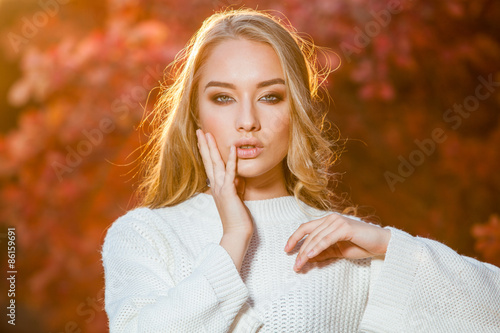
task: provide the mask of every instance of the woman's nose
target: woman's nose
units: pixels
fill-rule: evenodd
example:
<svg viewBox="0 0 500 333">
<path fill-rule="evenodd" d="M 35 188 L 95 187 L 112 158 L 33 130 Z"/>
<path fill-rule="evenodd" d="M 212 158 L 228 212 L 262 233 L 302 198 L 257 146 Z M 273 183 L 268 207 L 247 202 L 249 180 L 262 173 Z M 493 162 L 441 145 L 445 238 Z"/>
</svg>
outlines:
<svg viewBox="0 0 500 333">
<path fill-rule="evenodd" d="M 260 123 L 258 117 L 257 111 L 254 104 L 250 100 L 240 104 L 240 108 L 239 108 L 236 122 L 236 126 L 238 130 L 243 130 L 248 132 L 260 130 Z"/>
</svg>

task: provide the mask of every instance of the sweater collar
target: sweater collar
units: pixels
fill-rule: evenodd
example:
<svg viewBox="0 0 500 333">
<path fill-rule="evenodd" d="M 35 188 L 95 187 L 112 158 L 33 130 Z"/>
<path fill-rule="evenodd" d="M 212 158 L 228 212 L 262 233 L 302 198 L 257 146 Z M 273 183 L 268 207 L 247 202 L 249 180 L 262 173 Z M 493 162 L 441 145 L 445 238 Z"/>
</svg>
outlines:
<svg viewBox="0 0 500 333">
<path fill-rule="evenodd" d="M 306 221 L 319 218 L 330 213 L 316 209 L 297 199 L 293 196 L 285 196 L 275 198 L 259 200 L 244 200 L 244 203 L 248 208 L 252 216 L 254 223 L 272 223 L 294 221 L 299 219 Z M 214 200 L 212 195 L 204 193 L 198 193 L 181 204 L 187 209 L 198 211 L 201 215 L 213 218 L 219 218 L 219 214 Z"/>
</svg>

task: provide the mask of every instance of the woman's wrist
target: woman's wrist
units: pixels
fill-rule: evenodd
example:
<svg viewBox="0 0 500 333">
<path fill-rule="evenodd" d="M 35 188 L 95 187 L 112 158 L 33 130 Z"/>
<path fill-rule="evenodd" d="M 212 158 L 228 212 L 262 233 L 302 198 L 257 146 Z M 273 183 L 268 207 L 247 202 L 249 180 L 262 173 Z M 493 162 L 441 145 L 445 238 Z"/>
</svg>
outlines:
<svg viewBox="0 0 500 333">
<path fill-rule="evenodd" d="M 252 234 L 248 232 L 236 232 L 225 232 L 224 233 L 219 244 L 225 249 L 231 257 L 238 271 L 240 271 L 241 266 L 248 248 Z"/>
<path fill-rule="evenodd" d="M 223 228 L 223 236 L 228 235 L 235 236 L 233 237 L 239 238 L 243 237 L 244 238 L 251 238 L 251 237 L 253 233 L 253 225 L 250 226 L 238 227 Z"/>
</svg>

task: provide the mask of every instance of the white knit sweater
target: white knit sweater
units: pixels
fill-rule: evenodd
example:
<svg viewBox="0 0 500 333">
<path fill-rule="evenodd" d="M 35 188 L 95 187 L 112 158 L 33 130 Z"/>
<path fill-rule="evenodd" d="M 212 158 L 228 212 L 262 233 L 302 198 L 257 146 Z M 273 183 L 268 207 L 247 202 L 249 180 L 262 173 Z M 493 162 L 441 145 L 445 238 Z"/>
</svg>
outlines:
<svg viewBox="0 0 500 333">
<path fill-rule="evenodd" d="M 219 245 L 223 229 L 212 195 L 201 193 L 176 206 L 158 209 L 137 208 L 120 217 L 108 230 L 102 253 L 105 275 L 105 305 L 111 332 L 328 332 L 500 332 L 500 268 L 458 254 L 439 242 L 413 236 L 391 227 L 391 239 L 385 257 L 359 260 L 333 259 L 319 263 L 307 263 L 299 273 L 292 270 L 301 241 L 291 253 L 284 252 L 284 247 L 291 234 L 303 223 L 329 214 L 301 204 L 310 216 L 306 215 L 292 196 L 245 202 L 254 220 L 254 233 L 239 273 L 225 249 Z"/>
</svg>

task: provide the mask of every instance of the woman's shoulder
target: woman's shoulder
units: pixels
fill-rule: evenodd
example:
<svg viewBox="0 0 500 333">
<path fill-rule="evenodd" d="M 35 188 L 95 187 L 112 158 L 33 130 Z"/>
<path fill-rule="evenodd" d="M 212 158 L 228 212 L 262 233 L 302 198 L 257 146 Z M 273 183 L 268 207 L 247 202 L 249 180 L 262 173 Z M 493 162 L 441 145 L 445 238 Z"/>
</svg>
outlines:
<svg viewBox="0 0 500 333">
<path fill-rule="evenodd" d="M 120 238 L 130 238 L 137 234 L 144 234 L 155 217 L 155 215 L 151 209 L 147 207 L 136 207 L 126 212 L 122 215 L 115 219 L 109 226 L 106 232 L 105 243 L 111 239 Z"/>
<path fill-rule="evenodd" d="M 168 225 L 169 218 L 164 218 L 169 215 L 161 216 L 156 209 L 145 207 L 136 207 L 129 210 L 115 220 L 110 224 L 106 233 L 106 238 L 119 236 L 120 237 L 129 237 L 138 236 L 147 237 L 147 235 L 157 232 L 159 227 Z M 171 209 L 167 209 L 168 212 Z"/>
<path fill-rule="evenodd" d="M 109 229 L 114 228 L 118 229 L 123 228 L 128 228 L 142 224 L 146 224 L 157 217 L 153 209 L 146 207 L 136 207 L 126 211 L 123 215 L 119 216 L 111 225 Z"/>
<path fill-rule="evenodd" d="M 187 223 L 194 214 L 198 214 L 207 213 L 206 205 L 203 201 L 204 197 L 195 196 L 175 205 L 155 208 L 144 206 L 139 206 L 129 210 L 115 220 L 109 227 L 108 232 L 131 231 L 142 233 L 149 232 L 157 232 L 161 229 L 168 228 Z"/>
<path fill-rule="evenodd" d="M 135 207 L 117 218 L 109 227 L 106 232 L 103 245 L 103 253 L 107 253 L 128 250 L 133 248 L 136 253 L 150 253 L 151 251 L 161 253 L 166 252 L 171 253 L 171 246 L 177 244 L 174 229 L 171 225 L 179 218 L 176 207 L 155 208 L 145 207 Z"/>
</svg>

